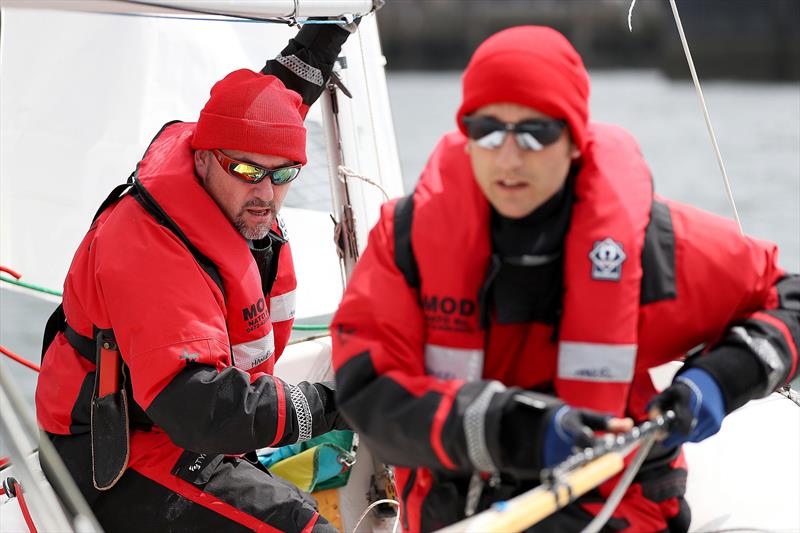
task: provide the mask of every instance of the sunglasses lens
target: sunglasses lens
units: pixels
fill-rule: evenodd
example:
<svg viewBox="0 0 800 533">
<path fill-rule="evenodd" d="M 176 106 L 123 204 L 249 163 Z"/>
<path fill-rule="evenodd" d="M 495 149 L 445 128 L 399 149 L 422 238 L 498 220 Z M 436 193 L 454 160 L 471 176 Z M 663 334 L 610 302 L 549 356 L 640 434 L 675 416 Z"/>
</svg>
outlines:
<svg viewBox="0 0 800 533">
<path fill-rule="evenodd" d="M 265 169 L 252 165 L 240 162 L 230 164 L 230 171 L 245 180 L 256 183 L 262 180 L 266 174 Z"/>
<path fill-rule="evenodd" d="M 503 145 L 508 129 L 513 129 L 518 146 L 523 150 L 538 151 L 558 140 L 566 123 L 561 120 L 531 120 L 514 124 L 505 124 L 492 117 L 477 116 L 468 116 L 463 119 L 467 132 L 467 136 L 484 149 L 496 149 Z"/>
<path fill-rule="evenodd" d="M 285 184 L 295 179 L 298 175 L 300 171 L 300 167 L 284 167 L 284 168 L 273 169 L 271 180 L 273 184 L 278 185 Z"/>
<path fill-rule="evenodd" d="M 565 125 L 564 121 L 556 120 L 537 120 L 533 121 L 523 122 L 516 125 L 515 130 L 518 134 L 517 138 L 521 141 L 521 137 L 526 136 L 530 136 L 534 138 L 535 144 L 539 147 L 528 148 L 534 150 L 540 150 L 543 146 L 551 144 L 558 140 Z"/>
<path fill-rule="evenodd" d="M 528 132 L 522 132 L 515 135 L 517 143 L 521 149 L 525 150 L 534 151 L 538 151 L 543 149 L 544 147 L 534 135 Z"/>
<path fill-rule="evenodd" d="M 468 137 L 474 140 L 480 139 L 496 131 L 502 131 L 505 129 L 505 125 L 501 122 L 491 117 L 479 116 L 470 116 L 463 119 L 466 129 Z"/>
<path fill-rule="evenodd" d="M 504 129 L 502 130 L 496 130 L 489 133 L 479 138 L 475 139 L 477 144 L 481 147 L 487 149 L 495 149 L 500 147 L 503 143 L 505 139 L 507 133 Z"/>
</svg>

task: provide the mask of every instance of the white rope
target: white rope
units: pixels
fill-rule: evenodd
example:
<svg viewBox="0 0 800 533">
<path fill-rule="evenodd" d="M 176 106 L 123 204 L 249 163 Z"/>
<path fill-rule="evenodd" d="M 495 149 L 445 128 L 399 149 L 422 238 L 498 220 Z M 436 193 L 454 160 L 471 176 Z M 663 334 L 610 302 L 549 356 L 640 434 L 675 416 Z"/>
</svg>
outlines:
<svg viewBox="0 0 800 533">
<path fill-rule="evenodd" d="M 346 166 L 342 165 L 337 167 L 341 176 L 352 177 L 363 181 L 379 189 L 384 197 L 385 201 L 389 201 L 389 196 L 385 189 L 381 185 L 375 181 L 369 178 L 358 173 Z M 343 183 L 345 181 L 342 179 Z"/>
<path fill-rule="evenodd" d="M 391 499 L 380 499 L 370 504 L 361 515 L 356 524 L 353 530 L 353 533 L 357 533 L 358 528 L 371 510 L 378 505 L 383 504 L 388 504 L 396 506 L 398 511 L 395 520 L 392 531 L 392 533 L 396 533 L 400 518 L 400 504 L 397 500 Z"/>
<path fill-rule="evenodd" d="M 733 196 L 732 191 L 710 118 L 688 44 L 684 32 L 678 11 L 674 0 L 669 0 L 680 37 L 683 48 L 690 70 L 697 94 L 701 104 L 706 124 L 723 178 L 727 196 L 733 211 L 737 225 L 742 235 L 743 231 L 740 219 Z"/>
</svg>

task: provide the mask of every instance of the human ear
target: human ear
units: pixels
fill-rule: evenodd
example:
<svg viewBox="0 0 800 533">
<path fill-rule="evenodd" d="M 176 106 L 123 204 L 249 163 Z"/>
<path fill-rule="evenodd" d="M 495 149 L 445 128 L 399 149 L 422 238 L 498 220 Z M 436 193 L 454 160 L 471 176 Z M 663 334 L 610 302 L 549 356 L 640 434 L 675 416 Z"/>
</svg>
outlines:
<svg viewBox="0 0 800 533">
<path fill-rule="evenodd" d="M 193 155 L 196 173 L 201 176 L 205 176 L 208 166 L 208 156 L 209 152 L 206 150 L 196 150 Z"/>
</svg>

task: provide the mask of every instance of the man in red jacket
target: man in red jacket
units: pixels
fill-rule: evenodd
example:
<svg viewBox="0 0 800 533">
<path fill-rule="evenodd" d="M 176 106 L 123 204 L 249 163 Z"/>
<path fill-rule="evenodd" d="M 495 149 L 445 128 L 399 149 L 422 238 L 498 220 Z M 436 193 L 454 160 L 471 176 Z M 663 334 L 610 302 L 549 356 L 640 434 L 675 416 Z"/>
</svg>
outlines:
<svg viewBox="0 0 800 533">
<path fill-rule="evenodd" d="M 395 466 L 405 531 L 432 531 L 539 484 L 539 470 L 562 461 L 590 429 L 624 429 L 624 422 L 595 414 L 646 420 L 649 411 L 672 409 L 678 416 L 666 441 L 654 448 L 605 530 L 687 532 L 690 514 L 684 499 L 686 472 L 679 444 L 699 441 L 717 432 L 724 416 L 751 399 L 767 395 L 796 375 L 800 330 L 800 282 L 777 267 L 777 247 L 739 234 L 733 222 L 654 195 L 650 174 L 634 139 L 621 128 L 588 121 L 589 79 L 578 53 L 561 34 L 549 28 L 531 26 L 508 29 L 489 38 L 475 52 L 463 76 L 463 99 L 457 115 L 458 131 L 443 136 L 412 194 L 385 205 L 332 324 L 338 406 L 380 459 Z M 578 531 L 587 525 L 615 484 L 613 479 L 538 525 L 532 531 Z M 669 388 L 657 395 L 648 369 L 680 358 L 703 343 L 706 347 L 688 360 Z"/>
<path fill-rule="evenodd" d="M 53 442 L 102 525 L 107 531 L 335 531 L 316 511 L 312 500 L 292 485 L 272 476 L 255 458 L 254 449 L 304 441 L 340 426 L 331 383 L 286 384 L 271 373 L 289 338 L 294 312 L 295 278 L 290 249 L 277 214 L 290 185 L 306 162 L 304 116 L 320 94 L 349 31 L 338 26 L 305 26 L 275 60 L 269 61 L 261 72 L 239 69 L 215 84 L 197 123 L 168 123 L 153 140 L 128 183 L 117 188 L 103 204 L 76 253 L 65 282 L 63 302 L 48 322 L 36 399 L 38 422 Z"/>
</svg>

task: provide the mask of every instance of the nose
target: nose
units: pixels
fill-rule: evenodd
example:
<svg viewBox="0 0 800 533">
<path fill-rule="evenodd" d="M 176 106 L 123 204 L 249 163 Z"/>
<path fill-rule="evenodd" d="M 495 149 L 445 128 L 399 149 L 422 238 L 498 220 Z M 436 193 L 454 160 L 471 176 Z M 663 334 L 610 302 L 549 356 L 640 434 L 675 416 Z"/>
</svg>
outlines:
<svg viewBox="0 0 800 533">
<path fill-rule="evenodd" d="M 265 201 L 271 201 L 274 196 L 274 187 L 269 178 L 267 178 L 256 184 L 250 185 L 253 189 L 253 196 L 254 196 Z"/>
<path fill-rule="evenodd" d="M 496 155 L 495 162 L 499 169 L 505 171 L 512 171 L 519 168 L 523 161 L 521 150 L 519 147 L 513 134 L 509 132 L 505 137 L 502 145 L 496 149 Z"/>
</svg>

